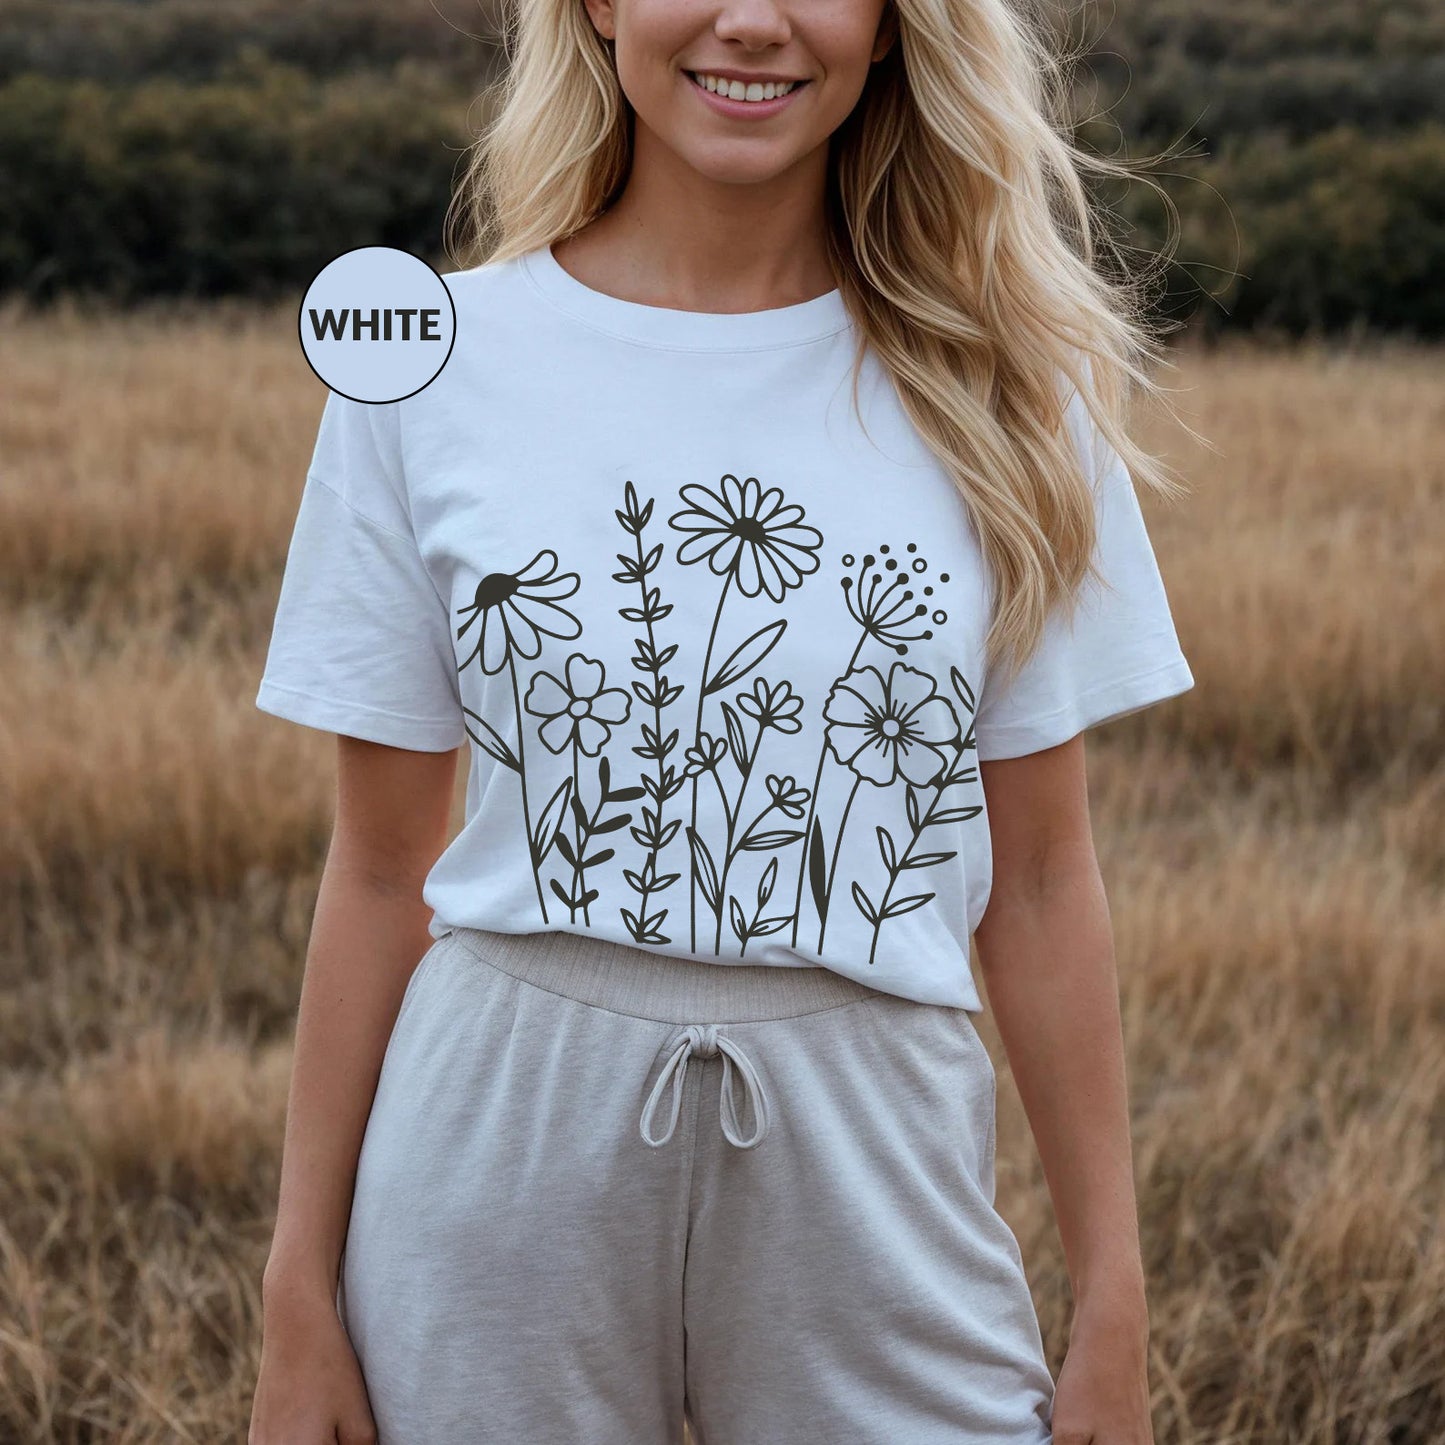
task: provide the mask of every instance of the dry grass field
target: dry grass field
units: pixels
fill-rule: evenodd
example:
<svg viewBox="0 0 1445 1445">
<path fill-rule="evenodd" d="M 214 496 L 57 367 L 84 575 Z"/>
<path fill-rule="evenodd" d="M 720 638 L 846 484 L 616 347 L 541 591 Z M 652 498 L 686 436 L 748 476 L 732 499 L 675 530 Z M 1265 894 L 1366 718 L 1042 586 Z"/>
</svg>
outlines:
<svg viewBox="0 0 1445 1445">
<path fill-rule="evenodd" d="M 1445 356 L 1431 351 L 1230 351 L 1182 357 L 1165 379 L 1213 452 L 1150 417 L 1144 428 L 1193 489 L 1181 507 L 1145 506 L 1198 687 L 1191 694 L 1091 735 L 1091 793 L 1113 912 L 1129 1051 L 1137 1167 L 1152 1304 L 1156 1433 L 1160 1445 L 1436 1445 L 1445 1438 L 1445 537 Z M 332 807 L 331 739 L 257 713 L 252 704 L 287 539 L 324 392 L 300 358 L 292 313 L 215 310 L 187 319 L 6 315 L 0 329 L 0 1116 L 0 1442 L 243 1441 L 259 1351 L 259 1281 L 271 1230 L 294 1006 Z M 991 1019 L 982 1026 L 1000 1070 L 999 1204 L 1021 1240 L 1055 1369 L 1067 1343 L 1068 1287 L 1040 1173 Z"/>
</svg>

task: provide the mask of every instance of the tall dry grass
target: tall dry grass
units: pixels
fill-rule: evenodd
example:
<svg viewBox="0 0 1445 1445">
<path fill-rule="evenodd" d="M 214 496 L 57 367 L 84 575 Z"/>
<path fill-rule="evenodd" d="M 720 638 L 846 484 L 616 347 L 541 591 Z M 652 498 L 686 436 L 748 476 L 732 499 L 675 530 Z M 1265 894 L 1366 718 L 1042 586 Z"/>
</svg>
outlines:
<svg viewBox="0 0 1445 1445">
<path fill-rule="evenodd" d="M 1145 427 L 1195 489 L 1188 505 L 1148 513 L 1197 689 L 1091 737 L 1091 794 L 1115 922 L 1133 1099 L 1137 1170 L 1152 1307 L 1156 1431 L 1160 1445 L 1430 1445 L 1445 1438 L 1445 969 L 1445 646 L 1445 361 L 1431 351 L 1270 354 L 1240 349 L 1184 357 L 1169 379 L 1212 453 L 1147 417 Z M 268 1244 L 299 972 L 333 804 L 330 739 L 261 715 L 251 706 L 285 546 L 323 393 L 300 357 L 290 313 L 235 310 L 151 318 L 11 313 L 0 328 L 0 679 L 0 1441 L 241 1441 L 259 1350 L 259 1279 Z M 991 1021 L 983 1024 L 1000 1074 L 999 1205 L 1020 1237 L 1055 1368 L 1067 1342 L 1068 1286 L 1037 1162 Z"/>
</svg>

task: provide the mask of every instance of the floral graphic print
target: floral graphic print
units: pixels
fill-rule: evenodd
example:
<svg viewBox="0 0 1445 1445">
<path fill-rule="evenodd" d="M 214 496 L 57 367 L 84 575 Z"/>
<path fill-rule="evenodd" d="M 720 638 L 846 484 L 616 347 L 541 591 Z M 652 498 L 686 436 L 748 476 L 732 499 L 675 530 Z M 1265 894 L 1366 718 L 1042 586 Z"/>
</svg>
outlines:
<svg viewBox="0 0 1445 1445">
<path fill-rule="evenodd" d="M 858 629 L 830 684 L 812 698 L 768 663 L 790 626 L 785 604 L 798 588 L 824 586 L 825 538 L 778 486 L 725 473 L 715 487 L 689 481 L 678 488 L 680 507 L 661 521 L 630 479 L 614 514 L 624 544 L 610 578 L 623 590 L 615 614 L 632 628 L 631 677 L 588 650 L 579 616 L 560 604 L 580 591 L 581 578 L 544 547 L 516 571 L 482 576 L 457 628 L 459 668 L 505 675 L 511 698 L 510 738 L 469 707 L 466 731 L 480 750 L 515 773 L 541 924 L 549 923 L 548 901 L 565 906 L 569 923 L 590 926 L 603 896 L 634 942 L 744 958 L 754 940 L 784 933 L 821 953 L 840 897 L 871 931 L 867 962 L 875 963 L 886 924 L 937 896 L 912 880 L 956 858 L 958 849 L 929 844 L 929 830 L 954 827 L 978 816 L 973 689 L 955 666 L 945 682 L 902 658 L 947 619 L 917 544 L 841 556 L 841 619 Z M 670 543 L 677 568 L 706 568 L 718 582 L 696 664 L 681 666 L 664 572 Z M 841 634 L 830 628 L 815 640 L 821 648 Z"/>
</svg>

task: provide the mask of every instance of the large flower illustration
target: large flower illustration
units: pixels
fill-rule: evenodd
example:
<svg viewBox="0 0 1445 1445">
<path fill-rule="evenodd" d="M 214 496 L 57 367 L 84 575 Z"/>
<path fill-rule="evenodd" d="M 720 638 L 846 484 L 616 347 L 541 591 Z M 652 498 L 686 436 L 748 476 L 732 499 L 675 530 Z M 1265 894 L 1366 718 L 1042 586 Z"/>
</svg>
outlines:
<svg viewBox="0 0 1445 1445">
<path fill-rule="evenodd" d="M 824 708 L 826 744 L 837 758 L 863 780 L 885 787 L 901 776 L 918 787 L 933 781 L 950 760 L 945 749 L 959 740 L 959 722 L 949 701 L 936 693 L 934 678 L 901 662 L 893 662 L 886 680 L 874 666 L 855 668 L 834 684 Z"/>
<path fill-rule="evenodd" d="M 526 711 L 545 719 L 539 729 L 541 740 L 553 753 L 559 753 L 574 742 L 583 754 L 595 757 L 610 737 L 612 726 L 623 722 L 629 715 L 630 697 L 623 688 L 604 688 L 605 671 L 602 662 L 574 653 L 567 658 L 565 683 L 544 670 L 534 675 L 524 701 Z"/>
<path fill-rule="evenodd" d="M 803 507 L 785 503 L 780 488 L 763 489 L 755 477 L 741 482 L 731 474 L 722 476 L 719 492 L 695 483 L 682 486 L 680 494 L 691 506 L 670 516 L 670 526 L 692 535 L 678 547 L 677 560 L 685 565 L 705 560 L 716 575 L 730 575 L 744 595 L 754 598 L 763 592 L 775 601 L 782 601 L 788 588 L 799 586 L 804 576 L 818 570 L 817 551 L 824 539 L 819 531 L 802 523 Z"/>
<path fill-rule="evenodd" d="M 580 585 L 579 573 L 557 571 L 557 554 L 544 548 L 517 573 L 490 573 L 479 581 L 472 605 L 458 609 L 459 614 L 471 614 L 457 632 L 458 640 L 480 619 L 481 625 L 475 646 L 460 668 L 478 658 L 485 674 L 500 672 L 512 654 L 535 659 L 542 650 L 542 634 L 568 640 L 579 637 L 582 623 L 571 613 L 556 604 L 555 599 L 573 595 Z"/>
</svg>

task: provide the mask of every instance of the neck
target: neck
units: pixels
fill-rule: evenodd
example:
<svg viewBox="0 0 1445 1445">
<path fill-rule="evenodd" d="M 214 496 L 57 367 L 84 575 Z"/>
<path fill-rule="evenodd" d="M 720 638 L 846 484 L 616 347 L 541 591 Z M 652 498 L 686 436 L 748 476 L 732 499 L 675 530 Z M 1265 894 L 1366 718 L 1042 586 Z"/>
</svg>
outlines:
<svg viewBox="0 0 1445 1445">
<path fill-rule="evenodd" d="M 785 172 L 756 184 L 728 184 L 700 174 L 638 122 L 635 127 L 632 166 L 624 191 L 609 210 L 583 230 L 556 245 L 554 254 L 578 280 L 600 291 L 648 305 L 704 312 L 747 312 L 791 305 L 821 296 L 835 286 L 827 255 L 825 198 L 827 147 L 821 147 Z"/>
</svg>

